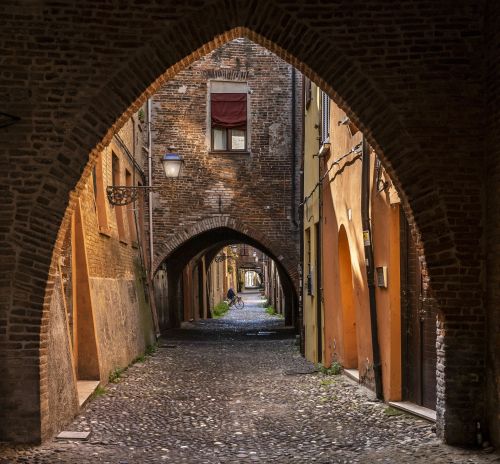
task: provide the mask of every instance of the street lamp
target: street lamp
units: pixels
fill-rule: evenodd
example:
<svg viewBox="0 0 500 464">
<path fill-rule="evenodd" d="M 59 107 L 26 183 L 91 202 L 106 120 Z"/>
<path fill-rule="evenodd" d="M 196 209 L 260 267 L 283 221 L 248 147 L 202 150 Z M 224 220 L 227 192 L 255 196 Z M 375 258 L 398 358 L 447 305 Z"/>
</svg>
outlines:
<svg viewBox="0 0 500 464">
<path fill-rule="evenodd" d="M 178 178 L 184 161 L 180 155 L 176 153 L 166 153 L 161 160 L 165 174 L 167 178 Z"/>
<path fill-rule="evenodd" d="M 134 202 L 138 199 L 139 191 L 148 192 L 158 189 L 158 187 L 148 186 L 108 186 L 106 189 L 108 200 L 112 205 L 119 206 L 124 206 Z M 166 178 L 178 178 L 184 161 L 180 155 L 176 153 L 166 153 L 161 160 Z"/>
</svg>

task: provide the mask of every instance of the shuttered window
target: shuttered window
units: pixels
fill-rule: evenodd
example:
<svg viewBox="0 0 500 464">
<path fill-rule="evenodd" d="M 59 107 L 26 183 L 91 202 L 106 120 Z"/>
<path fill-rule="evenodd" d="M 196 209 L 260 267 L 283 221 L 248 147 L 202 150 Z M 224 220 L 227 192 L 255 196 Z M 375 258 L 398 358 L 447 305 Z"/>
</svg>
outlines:
<svg viewBox="0 0 500 464">
<path fill-rule="evenodd" d="M 330 100 L 327 94 L 321 91 L 321 140 L 322 144 L 329 142 L 330 138 Z"/>
</svg>

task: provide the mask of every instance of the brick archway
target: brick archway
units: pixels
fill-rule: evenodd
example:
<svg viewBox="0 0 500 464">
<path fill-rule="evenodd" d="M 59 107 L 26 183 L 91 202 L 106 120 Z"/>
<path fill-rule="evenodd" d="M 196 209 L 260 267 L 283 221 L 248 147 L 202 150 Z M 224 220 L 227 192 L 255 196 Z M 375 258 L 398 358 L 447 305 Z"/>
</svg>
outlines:
<svg viewBox="0 0 500 464">
<path fill-rule="evenodd" d="M 156 254 L 153 266 L 156 272 L 160 265 L 187 242 L 200 235 L 205 234 L 217 229 L 228 229 L 249 238 L 253 243 L 258 244 L 263 251 L 270 254 L 272 258 L 279 262 L 286 271 L 297 291 L 298 279 L 298 262 L 290 257 L 286 257 L 279 244 L 274 243 L 261 233 L 245 224 L 241 221 L 237 219 L 225 216 L 218 216 L 204 219 L 186 229 L 180 228 L 172 234 L 172 240 L 157 247 Z"/>
<path fill-rule="evenodd" d="M 236 36 L 245 36 L 273 51 L 317 82 L 354 120 L 378 152 L 401 195 L 407 215 L 419 233 L 432 289 L 441 313 L 439 347 L 441 365 L 438 393 L 439 432 L 451 442 L 470 442 L 474 435 L 474 421 L 466 423 L 463 417 L 484 417 L 484 403 L 473 398 L 483 398 L 485 317 L 482 295 L 482 179 L 480 169 L 483 106 L 477 97 L 482 91 L 481 70 L 483 11 L 474 5 L 454 10 L 438 2 L 420 11 L 418 3 L 391 5 L 390 9 L 376 8 L 378 2 L 360 2 L 346 6 L 325 4 L 316 8 L 274 1 L 234 2 L 221 0 L 200 2 L 197 11 L 178 2 L 110 8 L 102 18 L 87 14 L 93 5 L 84 2 L 70 10 L 51 10 L 50 21 L 41 7 L 3 6 L 1 10 L 9 24 L 2 31 L 23 59 L 9 58 L 12 76 L 22 76 L 5 84 L 9 95 L 2 110 L 20 116 L 21 122 L 0 133 L 3 148 L 7 151 L 9 167 L 0 174 L 5 191 L 6 231 L 0 238 L 2 282 L 0 389 L 0 411 L 10 411 L 9 427 L 0 427 L 1 438 L 37 441 L 46 434 L 47 378 L 46 332 L 55 261 L 61 241 L 73 205 L 99 151 L 134 110 L 166 80 L 205 53 Z M 468 332 L 467 315 L 476 318 L 473 333 Z M 26 318 L 20 337 L 18 317 Z M 37 87 L 28 88 L 24 81 L 37 81 Z M 13 38 L 20 29 L 26 39 Z M 89 31 L 88 18 L 92 16 L 93 26 Z M 24 391 L 16 388 L 23 381 Z"/>
</svg>

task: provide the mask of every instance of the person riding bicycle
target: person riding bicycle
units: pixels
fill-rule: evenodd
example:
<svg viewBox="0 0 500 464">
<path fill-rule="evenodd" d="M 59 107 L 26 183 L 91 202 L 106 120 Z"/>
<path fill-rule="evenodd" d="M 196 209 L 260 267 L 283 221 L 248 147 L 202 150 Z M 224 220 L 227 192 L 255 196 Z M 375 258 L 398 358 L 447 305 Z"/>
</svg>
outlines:
<svg viewBox="0 0 500 464">
<path fill-rule="evenodd" d="M 236 295 L 233 289 L 230 287 L 227 292 L 227 297 L 230 302 L 230 304 L 233 303 L 234 299 L 235 299 Z"/>
<path fill-rule="evenodd" d="M 242 298 L 236 295 L 236 294 L 232 288 L 229 288 L 228 292 L 227 293 L 227 297 L 229 301 L 228 305 L 230 307 L 234 305 L 234 308 L 239 309 L 243 309 L 244 307 L 244 302 Z"/>
</svg>

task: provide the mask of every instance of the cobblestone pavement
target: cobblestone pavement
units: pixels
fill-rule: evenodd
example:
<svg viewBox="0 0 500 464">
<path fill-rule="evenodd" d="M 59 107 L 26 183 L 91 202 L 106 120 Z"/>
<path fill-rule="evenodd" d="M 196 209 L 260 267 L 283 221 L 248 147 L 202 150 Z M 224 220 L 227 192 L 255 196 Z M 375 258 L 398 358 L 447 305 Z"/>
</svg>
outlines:
<svg viewBox="0 0 500 464">
<path fill-rule="evenodd" d="M 0 448 L 0 463 L 106 463 L 121 464 L 144 463 L 390 463 L 500 463 L 500 455 L 447 447 L 437 440 L 429 422 L 404 414 L 396 415 L 382 403 L 373 401 L 367 391 L 343 376 L 326 376 L 317 372 L 299 355 L 293 334 L 284 327 L 282 319 L 265 314 L 256 294 L 245 294 L 246 306 L 244 310 L 232 310 L 222 319 L 187 324 L 182 330 L 172 331 L 155 354 L 132 366 L 123 374 L 118 383 L 107 385 L 105 394 L 94 399 L 65 430 L 91 430 L 92 434 L 88 442 L 50 441 L 39 447 Z"/>
</svg>

